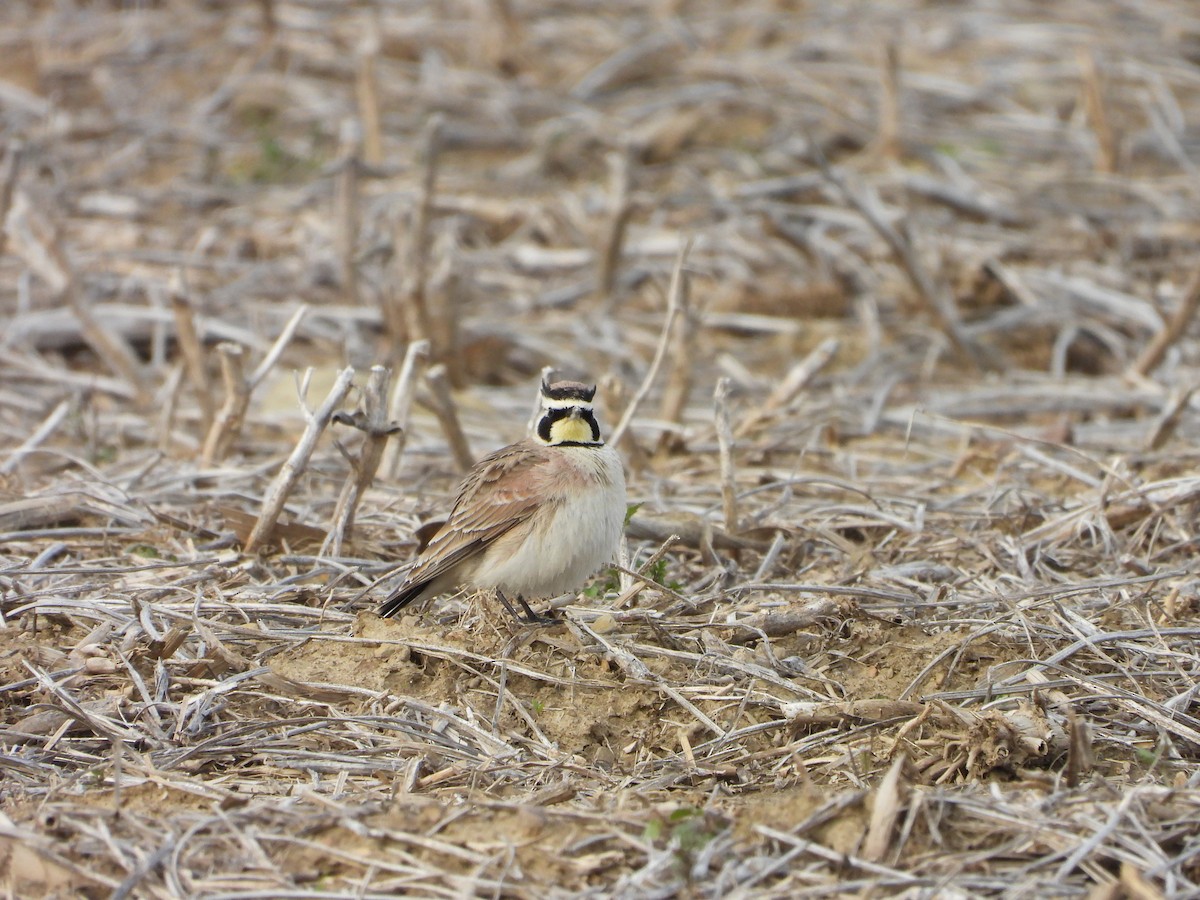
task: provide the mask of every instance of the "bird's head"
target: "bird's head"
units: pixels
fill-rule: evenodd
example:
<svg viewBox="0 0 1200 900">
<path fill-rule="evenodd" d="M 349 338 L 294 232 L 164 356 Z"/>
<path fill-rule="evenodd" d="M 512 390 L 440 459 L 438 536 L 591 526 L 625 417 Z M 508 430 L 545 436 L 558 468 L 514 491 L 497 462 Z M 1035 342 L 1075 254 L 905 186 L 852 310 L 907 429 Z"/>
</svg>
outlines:
<svg viewBox="0 0 1200 900">
<path fill-rule="evenodd" d="M 573 445 L 598 446 L 602 444 L 599 427 L 595 415 L 593 402 L 596 386 L 572 381 L 558 381 L 553 383 L 543 380 L 540 392 L 540 411 L 534 433 L 537 440 L 544 444 L 552 446 Z"/>
</svg>

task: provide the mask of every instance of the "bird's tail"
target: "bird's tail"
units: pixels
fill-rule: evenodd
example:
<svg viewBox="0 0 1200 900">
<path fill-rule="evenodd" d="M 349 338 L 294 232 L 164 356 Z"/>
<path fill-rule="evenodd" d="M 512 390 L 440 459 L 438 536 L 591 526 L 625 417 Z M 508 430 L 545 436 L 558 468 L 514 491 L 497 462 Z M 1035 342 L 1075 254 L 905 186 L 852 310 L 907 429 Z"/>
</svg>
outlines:
<svg viewBox="0 0 1200 900">
<path fill-rule="evenodd" d="M 406 606 L 421 598 L 424 592 L 430 585 L 430 580 L 410 583 L 405 583 L 380 604 L 379 615 L 383 617 L 390 617 L 395 615 Z"/>
</svg>

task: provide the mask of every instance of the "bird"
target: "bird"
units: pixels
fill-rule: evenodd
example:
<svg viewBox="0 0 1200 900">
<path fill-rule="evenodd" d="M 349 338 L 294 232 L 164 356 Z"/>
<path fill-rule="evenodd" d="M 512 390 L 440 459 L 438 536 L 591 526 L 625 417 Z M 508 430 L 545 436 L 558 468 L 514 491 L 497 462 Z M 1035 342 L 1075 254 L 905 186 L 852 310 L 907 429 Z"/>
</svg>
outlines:
<svg viewBox="0 0 1200 900">
<path fill-rule="evenodd" d="M 539 393 L 539 408 L 526 438 L 497 450 L 478 462 L 460 484 L 449 518 L 421 552 L 400 585 L 379 605 L 380 616 L 389 617 L 415 602 L 424 601 L 464 586 L 476 589 L 491 589 L 516 621 L 531 625 L 555 620 L 535 614 L 525 598 L 552 597 L 578 588 L 587 578 L 616 557 L 626 517 L 626 486 L 620 455 L 602 440 L 594 409 L 595 385 L 565 380 L 551 382 L 542 377 Z M 515 598 L 528 617 L 517 614 L 508 596 Z"/>
</svg>

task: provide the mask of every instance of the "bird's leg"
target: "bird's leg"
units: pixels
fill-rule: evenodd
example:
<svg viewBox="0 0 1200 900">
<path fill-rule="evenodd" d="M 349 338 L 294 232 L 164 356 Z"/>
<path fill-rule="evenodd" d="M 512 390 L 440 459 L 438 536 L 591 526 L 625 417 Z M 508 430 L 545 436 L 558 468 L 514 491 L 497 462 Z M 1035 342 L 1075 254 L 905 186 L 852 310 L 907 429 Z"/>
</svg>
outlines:
<svg viewBox="0 0 1200 900">
<path fill-rule="evenodd" d="M 519 622 L 524 623 L 520 615 L 519 615 L 501 590 L 497 589 L 496 588 L 495 593 L 497 597 L 511 616 Z"/>
<path fill-rule="evenodd" d="M 558 621 L 554 616 L 550 615 L 539 614 L 532 609 L 522 596 L 518 594 L 516 598 L 528 616 L 528 621 L 532 624 L 551 624 Z"/>
<path fill-rule="evenodd" d="M 519 614 L 501 590 L 496 589 L 495 593 L 507 611 L 521 625 L 541 625 L 555 623 L 559 620 L 549 616 L 539 615 L 532 609 L 521 595 L 517 595 L 516 599 L 525 612 L 526 616 Z"/>
</svg>

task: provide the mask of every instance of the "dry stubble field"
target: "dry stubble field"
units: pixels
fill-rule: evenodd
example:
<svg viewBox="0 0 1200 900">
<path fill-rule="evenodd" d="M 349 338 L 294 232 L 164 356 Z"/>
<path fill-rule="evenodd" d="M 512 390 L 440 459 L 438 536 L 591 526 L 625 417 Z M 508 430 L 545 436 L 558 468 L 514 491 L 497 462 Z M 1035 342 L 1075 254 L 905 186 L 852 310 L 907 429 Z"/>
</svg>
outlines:
<svg viewBox="0 0 1200 900">
<path fill-rule="evenodd" d="M 678 2 L 313 0 L 113 2 L 8 0 L 0 8 L 0 189 L 0 824 L 0 890 L 12 897 L 373 897 L 1196 896 L 1200 888 L 1200 684 L 1196 520 L 1200 279 L 1200 10 L 1186 0 Z M 486 598 L 453 597 L 389 622 L 371 611 L 453 491 L 461 462 L 521 436 L 541 369 L 567 366 L 599 381 L 609 431 L 622 419 L 632 502 L 626 565 L 560 605 L 561 625 L 515 629 Z M 328 412 L 367 413 L 321 427 Z"/>
</svg>

